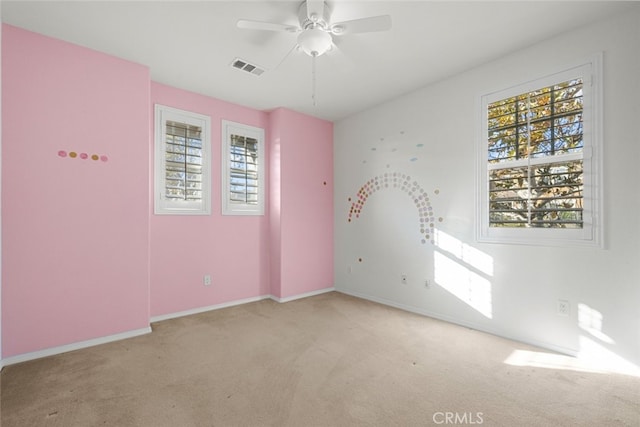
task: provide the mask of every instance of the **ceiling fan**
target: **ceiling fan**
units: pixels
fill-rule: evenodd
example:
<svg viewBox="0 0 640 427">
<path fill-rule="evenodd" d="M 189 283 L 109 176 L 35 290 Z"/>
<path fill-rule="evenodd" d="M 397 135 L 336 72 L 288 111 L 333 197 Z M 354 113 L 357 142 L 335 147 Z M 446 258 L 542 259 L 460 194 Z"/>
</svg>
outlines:
<svg viewBox="0 0 640 427">
<path fill-rule="evenodd" d="M 335 23 L 331 23 L 330 19 L 331 11 L 327 3 L 323 0 L 306 0 L 300 5 L 298 14 L 299 26 L 276 23 L 264 22 L 240 19 L 237 23 L 238 28 L 244 29 L 274 31 L 294 33 L 299 33 L 297 40 L 297 46 L 308 55 L 314 57 L 320 56 L 330 50 L 333 45 L 333 36 L 340 36 L 349 34 L 386 31 L 391 29 L 391 16 L 383 15 L 357 19 Z"/>
<path fill-rule="evenodd" d="M 241 29 L 272 31 L 294 33 L 298 33 L 297 43 L 290 52 L 296 47 L 312 57 L 312 95 L 313 105 L 316 106 L 316 79 L 315 64 L 316 58 L 331 50 L 334 45 L 332 37 L 358 33 L 387 31 L 391 29 L 391 16 L 384 15 L 362 18 L 334 23 L 331 22 L 331 10 L 325 0 L 305 0 L 300 5 L 298 15 L 299 26 L 276 23 L 247 20 L 241 19 L 237 21 L 237 27 Z"/>
</svg>

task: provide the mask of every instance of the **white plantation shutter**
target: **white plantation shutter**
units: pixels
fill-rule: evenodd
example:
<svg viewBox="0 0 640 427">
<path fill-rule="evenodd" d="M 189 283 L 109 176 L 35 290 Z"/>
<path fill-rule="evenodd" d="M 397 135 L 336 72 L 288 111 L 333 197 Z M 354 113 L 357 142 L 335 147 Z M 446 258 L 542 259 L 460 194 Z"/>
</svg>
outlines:
<svg viewBox="0 0 640 427">
<path fill-rule="evenodd" d="M 477 233 L 479 241 L 490 242 L 552 245 L 601 245 L 601 228 L 597 222 L 601 213 L 600 181 L 601 159 L 598 154 L 601 142 L 601 55 L 596 55 L 587 63 L 532 81 L 481 97 L 482 113 L 479 130 L 481 144 L 478 151 L 479 179 Z"/>
<path fill-rule="evenodd" d="M 258 195 L 259 184 L 258 169 L 258 142 L 255 138 L 251 138 L 239 135 L 232 134 L 230 143 L 229 174 L 229 201 L 233 204 L 242 204 L 257 205 L 259 200 Z"/>
<path fill-rule="evenodd" d="M 173 121 L 166 121 L 165 146 L 165 198 L 172 200 L 183 200 L 202 201 L 202 165 L 203 161 L 202 138 L 202 127 Z"/>
<path fill-rule="evenodd" d="M 210 121 L 209 117 L 156 104 L 155 113 L 155 201 L 154 205 L 156 214 L 210 214 Z"/>
<path fill-rule="evenodd" d="M 264 171 L 265 167 L 264 144 L 264 130 L 254 127 L 228 121 L 222 121 L 222 175 L 222 201 L 223 215 L 264 215 Z"/>
<path fill-rule="evenodd" d="M 487 152 L 489 176 L 489 223 L 491 227 L 535 227 L 558 228 L 583 228 L 583 198 L 583 77 L 577 78 L 491 103 L 488 107 L 488 148 Z"/>
</svg>

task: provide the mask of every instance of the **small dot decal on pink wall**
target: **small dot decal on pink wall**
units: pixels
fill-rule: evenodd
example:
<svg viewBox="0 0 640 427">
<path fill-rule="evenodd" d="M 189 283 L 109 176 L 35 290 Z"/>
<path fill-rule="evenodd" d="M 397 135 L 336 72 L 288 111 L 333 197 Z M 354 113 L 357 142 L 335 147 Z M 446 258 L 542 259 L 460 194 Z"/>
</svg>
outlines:
<svg viewBox="0 0 640 427">
<path fill-rule="evenodd" d="M 79 157 L 80 159 L 85 160 L 90 159 L 94 161 L 98 161 L 99 160 L 103 162 L 109 161 L 108 156 L 104 155 L 93 154 L 89 155 L 90 154 L 84 152 L 79 154 L 74 151 L 68 152 L 64 150 L 59 150 L 57 153 L 59 157 L 65 158 L 68 157 L 74 159 Z"/>
</svg>

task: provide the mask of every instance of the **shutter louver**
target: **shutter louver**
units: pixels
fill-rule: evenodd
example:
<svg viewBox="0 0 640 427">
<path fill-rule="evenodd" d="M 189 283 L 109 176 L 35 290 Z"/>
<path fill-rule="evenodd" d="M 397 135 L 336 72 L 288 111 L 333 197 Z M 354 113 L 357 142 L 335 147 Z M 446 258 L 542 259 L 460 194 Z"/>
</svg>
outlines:
<svg viewBox="0 0 640 427">
<path fill-rule="evenodd" d="M 229 203 L 236 204 L 257 205 L 259 201 L 258 198 L 259 191 L 258 156 L 258 141 L 253 138 L 237 135 L 231 135 L 230 153 L 229 160 L 229 192 L 230 196 Z"/>
<path fill-rule="evenodd" d="M 202 127 L 171 121 L 166 121 L 165 148 L 165 199 L 172 200 L 199 201 L 203 198 L 202 190 L 203 166 L 203 154 Z"/>
<path fill-rule="evenodd" d="M 573 79 L 568 81 L 489 104 L 488 109 L 488 163 L 489 185 L 489 227 L 578 228 L 583 228 L 583 79 Z"/>
</svg>

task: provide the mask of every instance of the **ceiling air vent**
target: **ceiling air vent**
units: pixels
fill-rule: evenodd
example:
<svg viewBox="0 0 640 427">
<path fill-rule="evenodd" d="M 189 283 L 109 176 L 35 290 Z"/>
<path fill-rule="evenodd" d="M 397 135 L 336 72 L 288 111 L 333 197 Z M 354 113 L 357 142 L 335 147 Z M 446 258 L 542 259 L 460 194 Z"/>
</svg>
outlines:
<svg viewBox="0 0 640 427">
<path fill-rule="evenodd" d="M 258 76 L 260 76 L 265 70 L 259 66 L 250 63 L 241 59 L 235 58 L 231 65 L 235 68 L 249 73 Z"/>
</svg>

